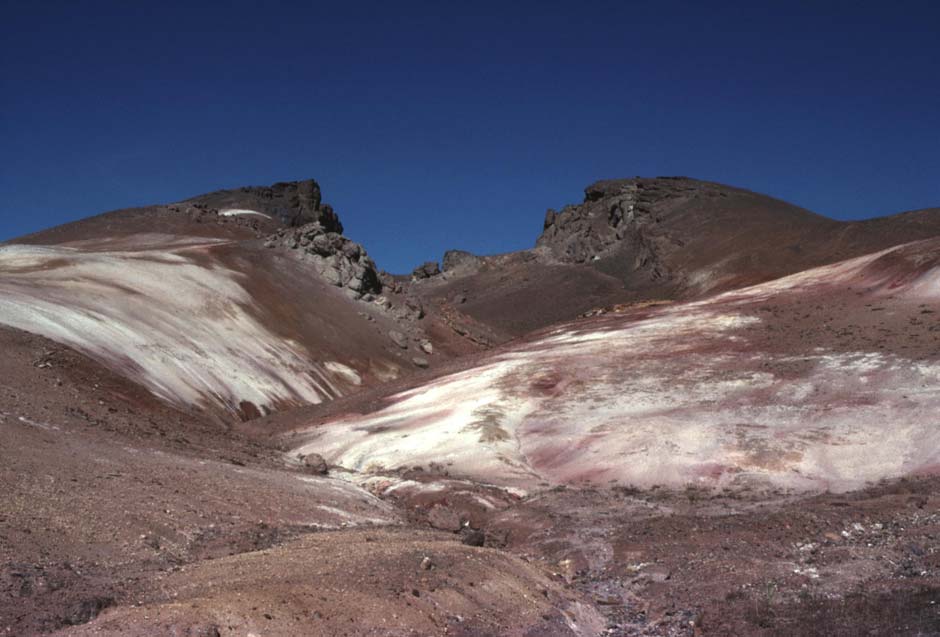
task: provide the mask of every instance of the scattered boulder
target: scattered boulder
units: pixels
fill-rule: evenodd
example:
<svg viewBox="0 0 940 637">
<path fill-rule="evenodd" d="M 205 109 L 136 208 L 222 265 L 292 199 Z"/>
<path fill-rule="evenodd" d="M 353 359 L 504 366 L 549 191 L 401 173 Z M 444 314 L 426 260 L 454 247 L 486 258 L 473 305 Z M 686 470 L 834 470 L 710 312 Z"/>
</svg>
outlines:
<svg viewBox="0 0 940 637">
<path fill-rule="evenodd" d="M 310 453 L 303 457 L 303 462 L 306 472 L 316 475 L 327 475 L 329 470 L 328 466 L 324 458 L 320 455 L 316 453 Z"/>
<path fill-rule="evenodd" d="M 112 605 L 114 600 L 112 598 L 103 596 L 96 596 L 76 603 L 69 608 L 63 618 L 63 623 L 72 626 L 84 624 L 89 622 L 96 618 L 102 611 Z"/>
<path fill-rule="evenodd" d="M 430 355 L 433 354 L 433 345 L 430 341 L 426 340 L 422 340 L 420 344 L 420 349 L 425 353 Z"/>
<path fill-rule="evenodd" d="M 397 330 L 392 330 L 388 332 L 389 338 L 399 347 L 402 349 L 408 349 L 408 340 L 405 334 Z"/>
<path fill-rule="evenodd" d="M 482 266 L 483 260 L 482 258 L 469 252 L 460 250 L 450 250 L 444 253 L 443 262 L 443 271 L 447 273 L 471 273 L 477 271 Z"/>
<path fill-rule="evenodd" d="M 460 530 L 461 543 L 468 546 L 481 547 L 485 545 L 486 538 L 485 533 L 481 530 L 466 526 Z"/>
<path fill-rule="evenodd" d="M 420 567 L 424 570 L 430 570 L 434 568 L 434 564 L 430 557 L 425 556 L 420 563 Z"/>
<path fill-rule="evenodd" d="M 392 315 L 399 320 L 410 321 L 415 321 L 419 320 L 425 316 L 424 307 L 420 301 L 413 297 L 409 296 L 404 299 L 404 302 L 394 306 L 391 310 Z"/>
<path fill-rule="evenodd" d="M 429 368 L 429 362 L 426 358 L 422 357 L 412 357 L 412 363 L 416 366 L 420 368 Z"/>
<path fill-rule="evenodd" d="M 402 284 L 395 276 L 383 270 L 380 270 L 378 276 L 383 289 L 395 294 L 401 293 L 403 289 Z"/>
<path fill-rule="evenodd" d="M 428 513 L 428 522 L 431 527 L 440 530 L 454 532 L 461 530 L 461 519 L 457 512 L 451 508 L 443 505 L 437 504 L 432 507 Z"/>
<path fill-rule="evenodd" d="M 440 274 L 441 270 L 439 264 L 433 261 L 427 261 L 413 270 L 412 277 L 415 280 L 426 279 Z"/>
</svg>

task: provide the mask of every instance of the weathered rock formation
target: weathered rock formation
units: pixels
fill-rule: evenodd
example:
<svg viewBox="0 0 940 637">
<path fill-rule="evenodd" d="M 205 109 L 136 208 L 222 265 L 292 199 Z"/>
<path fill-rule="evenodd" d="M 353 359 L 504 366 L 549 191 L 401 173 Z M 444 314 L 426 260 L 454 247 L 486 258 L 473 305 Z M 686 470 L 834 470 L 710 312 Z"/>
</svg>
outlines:
<svg viewBox="0 0 940 637">
<path fill-rule="evenodd" d="M 439 275 L 441 271 L 439 264 L 434 261 L 428 261 L 414 269 L 412 273 L 412 278 L 415 280 L 430 278 Z"/>
<path fill-rule="evenodd" d="M 585 189 L 585 198 L 583 204 L 566 206 L 559 212 L 549 209 L 545 217 L 543 232 L 535 245 L 545 248 L 552 259 L 565 263 L 582 263 L 599 261 L 620 251 L 625 266 L 635 271 L 643 272 L 653 281 L 667 280 L 673 277 L 664 257 L 684 245 L 684 241 L 674 235 L 663 221 L 663 215 L 659 209 L 667 200 L 695 196 L 722 196 L 719 190 L 708 191 L 703 183 L 679 178 L 602 180 Z"/>
<path fill-rule="evenodd" d="M 482 266 L 484 259 L 467 251 L 459 250 L 449 250 L 444 254 L 443 261 L 443 271 L 449 273 L 467 273 L 474 272 Z"/>
<path fill-rule="evenodd" d="M 322 203 L 320 187 L 314 179 L 308 179 L 303 181 L 281 182 L 268 186 L 249 186 L 228 190 L 222 190 L 197 196 L 183 202 L 217 210 L 234 209 L 245 209 L 259 212 L 272 218 L 289 227 L 297 227 L 316 222 L 320 224 L 327 232 L 342 233 L 344 228 L 330 205 Z"/>
<path fill-rule="evenodd" d="M 308 261 L 313 264 L 318 273 L 329 283 L 342 288 L 353 298 L 357 299 L 381 292 L 382 284 L 375 264 L 362 246 L 330 228 L 341 227 L 336 219 L 336 224 L 324 226 L 321 222 L 314 222 L 298 227 L 283 229 L 269 237 L 265 245 L 270 248 L 280 246 L 297 251 Z"/>
</svg>

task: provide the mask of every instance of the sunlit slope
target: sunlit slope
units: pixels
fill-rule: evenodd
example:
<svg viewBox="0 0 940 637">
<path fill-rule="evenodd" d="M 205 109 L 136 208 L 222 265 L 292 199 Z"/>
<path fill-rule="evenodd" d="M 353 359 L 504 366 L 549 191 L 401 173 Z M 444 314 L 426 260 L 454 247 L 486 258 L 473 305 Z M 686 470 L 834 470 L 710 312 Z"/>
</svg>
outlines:
<svg viewBox="0 0 940 637">
<path fill-rule="evenodd" d="M 940 240 L 932 238 L 696 302 L 608 315 L 566 325 L 492 354 L 473 367 L 389 398 L 383 408 L 367 415 L 353 415 L 308 429 L 296 452 L 315 451 L 352 470 L 378 471 L 438 463 L 454 474 L 492 483 L 529 488 L 558 483 L 741 487 L 764 486 L 799 489 L 849 489 L 880 478 L 940 470 Z"/>
<path fill-rule="evenodd" d="M 249 417 L 285 406 L 316 403 L 346 394 L 371 379 L 383 379 L 396 374 L 397 365 L 384 352 L 385 343 L 357 312 L 355 304 L 296 261 L 267 250 L 218 239 L 164 235 L 140 234 L 117 241 L 50 246 L 10 245 L 0 247 L 0 323 L 42 335 L 80 350 L 144 385 L 158 396 L 180 406 L 192 406 Z"/>
</svg>

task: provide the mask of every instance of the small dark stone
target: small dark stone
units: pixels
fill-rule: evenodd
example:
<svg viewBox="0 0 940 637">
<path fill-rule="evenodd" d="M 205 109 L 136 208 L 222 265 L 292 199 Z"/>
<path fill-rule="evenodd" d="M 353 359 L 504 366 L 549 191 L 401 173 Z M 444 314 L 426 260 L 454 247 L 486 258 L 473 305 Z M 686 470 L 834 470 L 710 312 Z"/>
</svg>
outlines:
<svg viewBox="0 0 940 637">
<path fill-rule="evenodd" d="M 316 475 L 326 475 L 328 472 L 328 466 L 324 458 L 320 455 L 316 453 L 310 453 L 305 456 L 303 460 L 304 466 L 307 472 Z"/>
<path fill-rule="evenodd" d="M 461 542 L 465 545 L 477 547 L 484 547 L 486 538 L 485 534 L 482 530 L 465 527 L 460 531 L 461 538 Z"/>
<path fill-rule="evenodd" d="M 102 611 L 113 603 L 113 598 L 102 596 L 99 596 L 80 601 L 69 608 L 63 620 L 66 625 L 79 625 L 87 623 L 91 621 L 99 615 Z"/>
</svg>

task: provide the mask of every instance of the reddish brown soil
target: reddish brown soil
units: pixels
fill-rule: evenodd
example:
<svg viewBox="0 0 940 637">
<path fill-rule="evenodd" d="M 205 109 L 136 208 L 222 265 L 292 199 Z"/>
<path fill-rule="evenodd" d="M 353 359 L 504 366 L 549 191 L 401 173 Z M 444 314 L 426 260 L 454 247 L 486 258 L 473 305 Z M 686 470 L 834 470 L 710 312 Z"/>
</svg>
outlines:
<svg viewBox="0 0 940 637">
<path fill-rule="evenodd" d="M 0 634 L 33 635 L 61 629 L 62 634 L 176 634 L 183 635 L 306 634 L 572 634 L 568 621 L 599 621 L 595 612 L 538 567 L 510 554 L 464 546 L 455 535 L 422 531 L 423 525 L 402 527 L 402 517 L 394 507 L 335 479 L 309 477 L 285 468 L 280 455 L 221 427 L 162 405 L 141 389 L 73 351 L 36 336 L 0 329 L 4 355 L 0 361 L 0 446 L 4 460 L 0 470 Z"/>
<path fill-rule="evenodd" d="M 544 495 L 495 517 L 487 530 L 511 550 L 537 556 L 575 589 L 593 599 L 608 619 L 611 635 L 775 635 L 940 634 L 940 481 L 933 477 L 880 485 L 849 495 L 755 501 L 717 497 L 693 488 L 684 493 L 633 493 L 628 490 L 569 490 Z"/>
<path fill-rule="evenodd" d="M 322 500 L 290 493 L 296 479 L 268 449 L 154 401 L 146 392 L 71 351 L 40 338 L 5 330 L 2 336 L 2 480 L 0 629 L 11 635 L 33 635 L 58 629 L 62 634 L 279 635 L 315 634 L 430 635 L 569 635 L 573 618 L 595 635 L 771 635 L 940 634 L 940 485 L 936 478 L 910 479 L 846 494 L 795 499 L 779 495 L 717 497 L 702 491 L 642 493 L 623 489 L 560 489 L 526 499 L 495 498 L 494 491 L 464 484 L 430 495 L 387 498 L 389 522 L 401 519 L 405 525 L 323 532 L 337 522 L 315 508 Z M 484 532 L 486 548 L 464 547 L 458 533 L 421 531 L 441 519 L 442 507 Z M 495 512 L 474 505 L 474 491 L 499 502 Z M 415 474 L 407 477 L 434 482 L 438 476 Z"/>
<path fill-rule="evenodd" d="M 940 635 L 940 477 L 927 475 L 871 485 L 854 493 L 805 495 L 744 491 L 732 496 L 696 489 L 554 488 L 524 496 L 448 476 L 444 466 L 397 472 L 359 489 L 334 467 L 328 477 L 309 475 L 276 447 L 291 444 L 279 434 L 336 414 L 374 411 L 392 393 L 477 363 L 485 350 L 600 308 L 640 319 L 655 310 L 648 307 L 610 308 L 645 299 L 674 299 L 689 293 L 674 282 L 650 282 L 614 259 L 585 264 L 545 263 L 526 253 L 488 259 L 476 274 L 437 277 L 404 286 L 394 301 L 417 296 L 429 314 L 415 323 L 434 344 L 429 371 L 412 366 L 418 331 L 402 351 L 387 336 L 399 323 L 327 288 L 302 263 L 261 246 L 272 224 L 255 218 L 206 223 L 161 207 L 116 212 L 23 238 L 26 243 L 116 242 L 146 233 L 220 238 L 239 242 L 213 248 L 213 258 L 246 274 L 245 286 L 260 303 L 252 311 L 278 334 L 334 358 L 359 361 L 363 370 L 376 361 L 400 362 L 407 373 L 383 386 L 370 376 L 359 393 L 320 406 L 295 409 L 246 422 L 170 407 L 136 384 L 76 351 L 29 333 L 0 328 L 0 635 L 528 635 Z M 725 188 L 726 195 L 671 197 L 662 212 L 688 248 L 663 261 L 674 270 L 703 267 L 728 257 L 738 273 L 716 289 L 734 287 L 940 232 L 936 210 L 844 225 L 744 191 Z M 755 346 L 798 356 L 820 346 L 843 352 L 887 350 L 914 361 L 940 358 L 940 309 L 930 303 L 859 297 L 868 291 L 848 286 L 837 294 L 805 294 L 798 303 L 768 302 L 749 309 L 762 318 L 746 335 Z M 751 212 L 746 228 L 734 225 Z"/>
<path fill-rule="evenodd" d="M 460 270 L 415 282 L 411 289 L 434 309 L 445 303 L 492 330 L 500 342 L 561 321 L 570 320 L 591 309 L 640 300 L 689 299 L 754 284 L 902 244 L 940 235 L 940 209 L 927 209 L 861 221 L 845 222 L 830 219 L 768 196 L 720 184 L 685 178 L 658 178 L 599 182 L 586 188 L 585 202 L 572 207 L 584 217 L 566 228 L 562 234 L 595 237 L 613 232 L 607 219 L 622 184 L 635 181 L 640 187 L 642 206 L 649 214 L 647 225 L 629 231 L 608 250 L 582 262 L 566 261 L 564 255 L 547 251 L 551 241 L 536 250 L 483 258 L 480 268 Z M 463 303 L 453 304 L 454 297 L 466 297 Z"/>
</svg>

